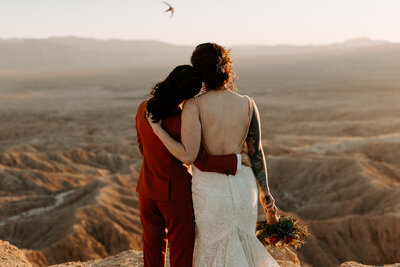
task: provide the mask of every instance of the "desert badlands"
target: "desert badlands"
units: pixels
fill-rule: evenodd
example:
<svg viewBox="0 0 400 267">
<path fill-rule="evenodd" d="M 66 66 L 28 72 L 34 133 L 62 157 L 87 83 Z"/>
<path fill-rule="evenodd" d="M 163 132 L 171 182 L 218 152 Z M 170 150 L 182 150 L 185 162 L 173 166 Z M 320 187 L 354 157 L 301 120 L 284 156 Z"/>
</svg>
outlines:
<svg viewBox="0 0 400 267">
<path fill-rule="evenodd" d="M 193 47 L 177 46 L 151 41 L 102 41 L 74 38 L 54 38 L 38 40 L 0 40 L 0 241 L 0 266 L 140 266 L 142 244 L 137 195 L 135 189 L 141 164 L 141 157 L 137 147 L 134 120 L 137 107 L 155 83 L 161 79 L 176 65 L 188 63 Z M 247 47 L 233 47 L 232 54 L 238 78 L 236 82 L 239 92 L 254 98 L 261 112 L 263 145 L 267 158 L 270 187 L 281 214 L 295 216 L 308 226 L 312 234 L 303 248 L 284 252 L 271 251 L 282 266 L 380 266 L 400 263 L 400 44 L 373 42 L 367 38 L 324 46 L 306 47 L 275 46 Z"/>
</svg>

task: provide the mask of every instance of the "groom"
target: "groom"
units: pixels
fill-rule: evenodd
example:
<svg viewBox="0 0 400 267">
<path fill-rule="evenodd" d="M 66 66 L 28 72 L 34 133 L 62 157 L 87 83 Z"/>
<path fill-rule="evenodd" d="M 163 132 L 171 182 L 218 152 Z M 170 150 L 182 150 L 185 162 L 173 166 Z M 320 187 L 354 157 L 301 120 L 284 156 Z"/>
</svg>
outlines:
<svg viewBox="0 0 400 267">
<path fill-rule="evenodd" d="M 143 101 L 139 107 L 136 116 L 136 125 L 138 146 L 143 158 L 143 162 L 136 190 L 139 194 L 140 217 L 143 229 L 144 257 L 144 267 L 158 267 L 164 266 L 165 262 L 167 244 L 169 241 L 170 251 L 170 261 L 171 267 L 191 267 L 192 263 L 195 234 L 195 225 L 191 192 L 191 176 L 185 166 L 169 152 L 153 131 L 146 117 L 146 109 L 147 101 Z M 200 171 L 216 172 L 234 175 L 241 164 L 242 159 L 247 160 L 247 154 L 238 155 L 215 156 L 207 155 L 205 151 L 200 148 L 200 152 L 194 164 Z M 180 140 L 181 121 L 179 113 L 163 121 L 162 126 L 175 140 Z"/>
</svg>

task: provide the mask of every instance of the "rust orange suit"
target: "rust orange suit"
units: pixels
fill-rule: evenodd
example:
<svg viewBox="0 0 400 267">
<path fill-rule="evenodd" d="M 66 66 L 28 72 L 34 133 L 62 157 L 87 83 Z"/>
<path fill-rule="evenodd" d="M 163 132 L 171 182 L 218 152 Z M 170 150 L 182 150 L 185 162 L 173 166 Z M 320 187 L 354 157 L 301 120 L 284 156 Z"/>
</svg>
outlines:
<svg viewBox="0 0 400 267">
<path fill-rule="evenodd" d="M 143 158 L 142 166 L 136 190 L 139 194 L 140 217 L 143 229 L 144 257 L 144 267 L 155 267 L 164 266 L 166 248 L 168 239 L 170 250 L 170 259 L 171 267 L 188 267 L 192 266 L 195 231 L 194 217 L 191 194 L 191 176 L 185 166 L 169 152 L 153 131 L 145 116 L 147 100 L 140 104 L 136 116 L 136 125 L 138 146 Z M 203 171 L 217 172 L 235 175 L 237 167 L 237 155 L 215 156 L 208 155 L 202 148 L 194 164 L 198 168 Z M 181 114 L 176 114 L 163 121 L 162 126 L 171 136 L 180 142 Z"/>
</svg>

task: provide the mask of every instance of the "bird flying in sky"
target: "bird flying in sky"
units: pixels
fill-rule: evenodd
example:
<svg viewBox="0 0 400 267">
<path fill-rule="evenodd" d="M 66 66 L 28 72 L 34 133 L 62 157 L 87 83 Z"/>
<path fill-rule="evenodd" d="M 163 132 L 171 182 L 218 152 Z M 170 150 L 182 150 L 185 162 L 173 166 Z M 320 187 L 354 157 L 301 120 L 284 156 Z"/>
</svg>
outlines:
<svg viewBox="0 0 400 267">
<path fill-rule="evenodd" d="M 174 8 L 168 3 L 164 1 L 161 2 L 165 3 L 168 7 L 168 9 L 164 11 L 166 12 L 170 12 L 170 16 L 171 18 L 174 14 Z"/>
</svg>

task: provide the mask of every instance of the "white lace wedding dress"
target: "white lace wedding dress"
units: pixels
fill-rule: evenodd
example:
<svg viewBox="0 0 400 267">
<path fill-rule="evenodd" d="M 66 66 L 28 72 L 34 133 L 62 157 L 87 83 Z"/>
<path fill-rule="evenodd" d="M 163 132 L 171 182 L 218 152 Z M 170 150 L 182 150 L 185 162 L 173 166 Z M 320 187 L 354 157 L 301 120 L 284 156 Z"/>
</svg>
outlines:
<svg viewBox="0 0 400 267">
<path fill-rule="evenodd" d="M 256 236 L 255 231 L 257 219 L 257 204 L 258 198 L 256 181 L 252 169 L 246 166 L 242 165 L 240 169 L 235 176 L 209 172 L 202 172 L 193 166 L 192 190 L 192 194 L 196 225 L 196 240 L 194 256 L 194 267 L 279 267 L 278 263 L 272 257 L 267 250 L 259 241 Z"/>
</svg>

